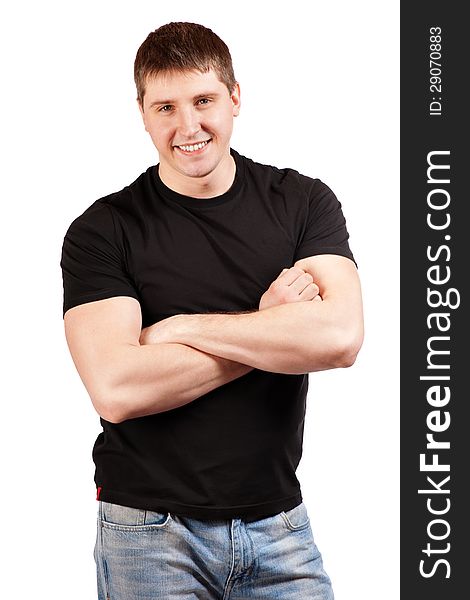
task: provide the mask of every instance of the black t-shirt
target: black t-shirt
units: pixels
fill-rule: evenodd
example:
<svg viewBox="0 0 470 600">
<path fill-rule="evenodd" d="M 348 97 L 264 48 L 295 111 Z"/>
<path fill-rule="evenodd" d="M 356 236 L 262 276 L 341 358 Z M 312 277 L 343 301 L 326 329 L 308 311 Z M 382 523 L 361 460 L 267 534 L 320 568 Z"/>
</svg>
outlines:
<svg viewBox="0 0 470 600">
<path fill-rule="evenodd" d="M 227 192 L 214 198 L 199 199 L 184 196 L 168 188 L 158 176 L 158 165 L 149 169 L 121 191 L 99 199 L 72 222 L 64 238 L 61 263 L 64 286 L 64 313 L 75 305 L 117 296 L 130 296 L 139 300 L 144 327 L 175 314 L 256 310 L 261 296 L 283 268 L 292 266 L 296 260 L 318 254 L 337 254 L 353 259 L 341 206 L 332 191 L 320 180 L 307 177 L 291 169 L 279 169 L 254 162 L 231 150 L 237 166 L 234 182 Z M 94 444 L 95 480 L 101 500 L 148 510 L 162 510 L 197 518 L 257 518 L 293 508 L 303 499 L 295 472 L 301 457 L 308 375 L 271 374 L 257 369 L 179 408 L 114 424 L 101 419 L 102 431 Z"/>
</svg>

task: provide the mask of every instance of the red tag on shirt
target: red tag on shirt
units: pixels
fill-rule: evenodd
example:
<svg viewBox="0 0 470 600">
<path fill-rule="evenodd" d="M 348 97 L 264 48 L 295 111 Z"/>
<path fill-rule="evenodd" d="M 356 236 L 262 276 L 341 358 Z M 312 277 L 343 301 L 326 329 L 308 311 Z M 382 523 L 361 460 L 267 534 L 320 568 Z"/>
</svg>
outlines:
<svg viewBox="0 0 470 600">
<path fill-rule="evenodd" d="M 97 490 L 96 500 L 99 500 L 101 491 L 102 489 L 102 487 L 98 487 Z"/>
</svg>

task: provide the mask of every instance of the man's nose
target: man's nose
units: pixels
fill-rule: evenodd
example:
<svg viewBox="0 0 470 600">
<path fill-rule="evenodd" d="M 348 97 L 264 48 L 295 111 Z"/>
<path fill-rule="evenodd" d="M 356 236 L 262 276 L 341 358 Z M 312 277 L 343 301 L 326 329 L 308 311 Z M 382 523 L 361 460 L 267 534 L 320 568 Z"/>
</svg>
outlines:
<svg viewBox="0 0 470 600">
<path fill-rule="evenodd" d="M 185 138 L 185 141 L 196 141 L 192 139 L 199 131 L 200 129 L 199 115 L 194 108 L 188 108 L 183 110 L 180 110 L 179 114 L 178 127 L 180 135 Z"/>
</svg>

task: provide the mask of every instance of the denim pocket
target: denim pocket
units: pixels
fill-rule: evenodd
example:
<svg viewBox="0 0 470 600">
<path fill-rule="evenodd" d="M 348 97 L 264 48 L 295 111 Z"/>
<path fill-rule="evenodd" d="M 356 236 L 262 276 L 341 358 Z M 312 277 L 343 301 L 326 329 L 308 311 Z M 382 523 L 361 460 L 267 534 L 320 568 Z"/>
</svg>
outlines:
<svg viewBox="0 0 470 600">
<path fill-rule="evenodd" d="M 154 529 L 161 529 L 167 526 L 172 519 L 169 512 L 164 512 L 152 511 L 123 506 L 111 503 L 100 501 L 99 515 L 100 515 L 101 524 L 104 528 L 125 531 L 146 531 Z"/>
<path fill-rule="evenodd" d="M 280 514 L 289 530 L 293 531 L 297 531 L 305 529 L 309 526 L 309 516 L 308 516 L 305 504 L 302 501 L 299 505 L 287 511 L 282 511 Z"/>
</svg>

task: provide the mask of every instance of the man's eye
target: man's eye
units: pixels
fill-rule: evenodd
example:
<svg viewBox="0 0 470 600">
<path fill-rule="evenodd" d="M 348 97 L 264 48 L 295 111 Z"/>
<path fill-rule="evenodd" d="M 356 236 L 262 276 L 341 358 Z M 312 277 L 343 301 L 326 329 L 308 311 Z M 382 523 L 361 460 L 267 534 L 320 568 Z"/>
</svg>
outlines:
<svg viewBox="0 0 470 600">
<path fill-rule="evenodd" d="M 166 106 L 162 106 L 159 110 L 161 112 L 169 112 L 171 109 L 172 108 L 171 105 L 164 105 Z"/>
<path fill-rule="evenodd" d="M 203 104 L 204 105 L 209 103 L 211 101 L 207 98 L 202 98 L 198 100 L 198 101 L 199 104 Z"/>
</svg>

